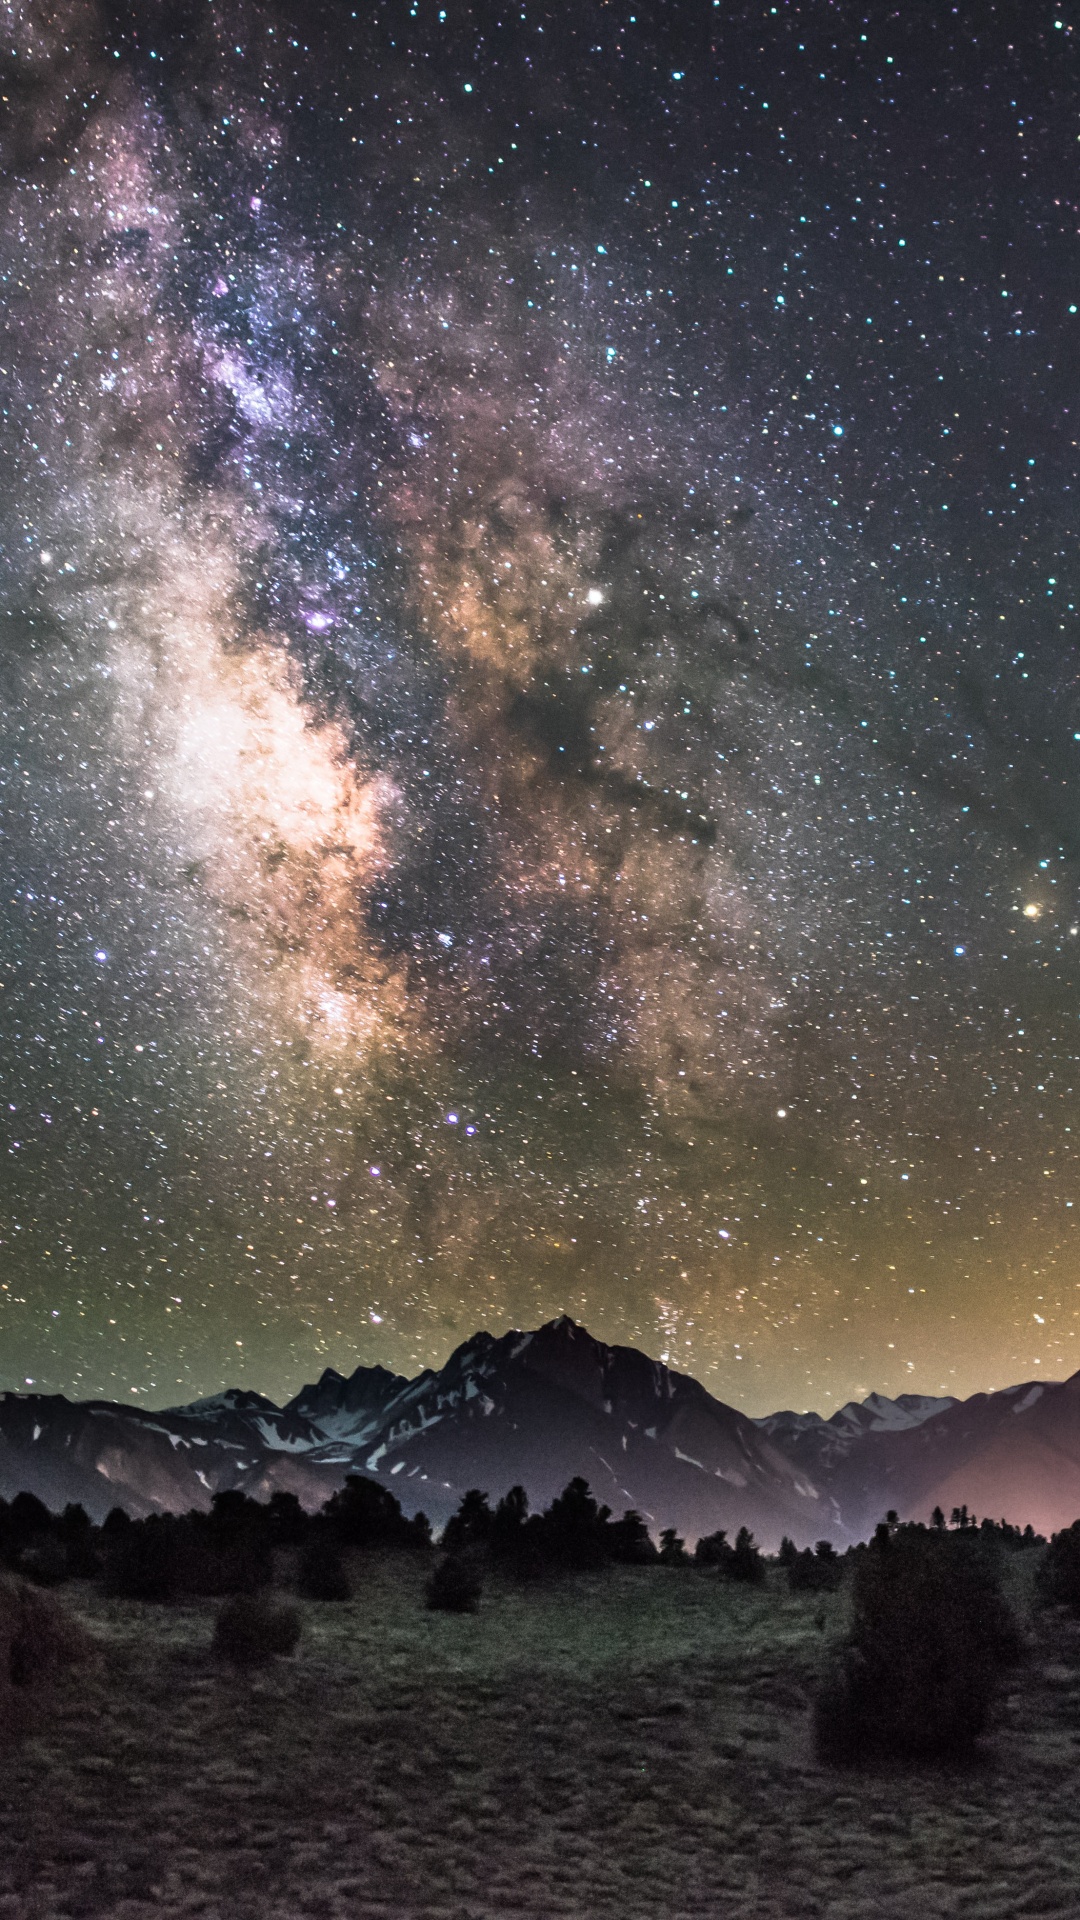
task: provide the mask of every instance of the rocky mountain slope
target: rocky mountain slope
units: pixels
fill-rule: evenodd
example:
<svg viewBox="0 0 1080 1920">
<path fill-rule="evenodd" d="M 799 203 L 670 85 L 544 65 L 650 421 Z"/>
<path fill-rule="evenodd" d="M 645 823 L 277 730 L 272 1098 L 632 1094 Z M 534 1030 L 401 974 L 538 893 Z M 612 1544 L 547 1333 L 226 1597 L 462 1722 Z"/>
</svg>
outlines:
<svg viewBox="0 0 1080 1920">
<path fill-rule="evenodd" d="M 135 1514 L 207 1506 L 214 1491 L 236 1486 L 263 1499 L 283 1488 L 316 1507 L 353 1471 L 389 1485 L 409 1513 L 422 1509 L 440 1525 L 471 1485 L 497 1496 L 520 1481 L 537 1507 L 580 1473 L 615 1513 L 637 1507 L 655 1529 L 672 1524 L 691 1541 L 702 1533 L 748 1525 L 767 1549 L 788 1533 L 801 1545 L 827 1536 L 840 1546 L 866 1535 L 888 1507 L 918 1519 L 959 1504 L 1049 1531 L 1080 1515 L 1080 1378 L 1024 1385 L 963 1402 L 913 1395 L 851 1403 L 830 1417 L 782 1412 L 755 1421 L 715 1399 L 697 1382 L 630 1348 L 606 1346 L 565 1316 L 530 1333 L 478 1334 L 454 1352 L 444 1367 L 409 1380 L 379 1367 L 358 1369 L 348 1379 L 329 1369 L 282 1408 L 258 1393 L 236 1389 L 178 1408 L 155 1411 L 53 1396 L 6 1394 L 0 1398 L 0 1496 L 28 1488 L 55 1508 L 78 1499 L 96 1519 L 119 1503 Z"/>
</svg>

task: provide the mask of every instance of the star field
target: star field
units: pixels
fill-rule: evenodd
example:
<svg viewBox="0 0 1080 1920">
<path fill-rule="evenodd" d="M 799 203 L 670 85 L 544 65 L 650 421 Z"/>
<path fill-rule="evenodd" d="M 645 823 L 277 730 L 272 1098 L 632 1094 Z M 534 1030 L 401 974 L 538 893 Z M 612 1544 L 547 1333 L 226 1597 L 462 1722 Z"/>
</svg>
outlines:
<svg viewBox="0 0 1080 1920">
<path fill-rule="evenodd" d="M 1076 659 L 1078 239 L 1075 29 L 1054 7 L 862 9 L 844 4 L 536 7 L 15 3 L 3 18 L 0 418 L 5 475 L 0 603 L 0 1386 L 168 1402 L 235 1382 L 282 1395 L 322 1366 L 437 1364 L 460 1338 L 570 1312 L 601 1337 L 643 1345 L 752 1413 L 908 1389 L 961 1393 L 1078 1367 L 1080 698 Z"/>
</svg>

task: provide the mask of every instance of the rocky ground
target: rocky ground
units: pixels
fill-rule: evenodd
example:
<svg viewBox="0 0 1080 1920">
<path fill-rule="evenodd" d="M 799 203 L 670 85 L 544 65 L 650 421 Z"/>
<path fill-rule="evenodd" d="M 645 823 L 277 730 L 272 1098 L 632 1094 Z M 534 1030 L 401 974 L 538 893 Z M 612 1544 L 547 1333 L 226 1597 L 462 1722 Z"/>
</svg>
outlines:
<svg viewBox="0 0 1080 1920">
<path fill-rule="evenodd" d="M 476 1616 L 432 1615 L 422 1606 L 423 1567 L 409 1558 L 360 1565 L 352 1603 L 306 1607 L 300 1653 L 251 1678 L 225 1669 L 210 1655 L 213 1603 L 166 1609 L 107 1600 L 88 1586 L 63 1591 L 104 1648 L 98 1669 L 62 1681 L 26 1740 L 0 1758 L 0 1920 L 54 1920 L 101 1915 L 126 1920 L 340 1920 L 494 1920 L 495 1916 L 727 1917 L 740 1920 L 919 1920 L 1080 1914 L 1080 1631 L 1044 1617 L 983 1752 L 972 1766 L 833 1771 L 814 1760 L 807 1711 L 824 1649 L 844 1602 L 733 1588 L 690 1569 L 628 1569 L 487 1595 Z"/>
</svg>

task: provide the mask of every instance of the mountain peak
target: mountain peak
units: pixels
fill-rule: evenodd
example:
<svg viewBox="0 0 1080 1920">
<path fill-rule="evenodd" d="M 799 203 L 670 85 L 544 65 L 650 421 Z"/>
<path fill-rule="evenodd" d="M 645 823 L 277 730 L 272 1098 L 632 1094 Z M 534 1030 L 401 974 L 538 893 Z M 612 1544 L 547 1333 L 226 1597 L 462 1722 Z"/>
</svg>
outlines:
<svg viewBox="0 0 1080 1920">
<path fill-rule="evenodd" d="M 265 1500 L 276 1490 L 292 1491 L 314 1509 L 352 1472 L 372 1477 L 395 1493 L 405 1509 L 444 1522 L 468 1487 L 482 1487 L 494 1498 L 520 1483 L 534 1506 L 548 1502 L 577 1474 L 613 1512 L 636 1507 L 654 1529 L 671 1524 L 687 1537 L 747 1525 L 767 1547 L 786 1535 L 803 1543 L 829 1536 L 837 1545 L 867 1536 L 887 1506 L 912 1519 L 962 1503 L 1052 1532 L 1080 1513 L 1080 1381 L 1035 1381 L 958 1402 L 948 1396 L 871 1394 L 830 1414 L 785 1412 L 753 1420 L 713 1397 L 701 1383 L 630 1346 L 606 1344 L 564 1312 L 531 1331 L 476 1332 L 440 1366 L 407 1379 L 381 1366 L 358 1366 L 347 1378 L 330 1366 L 283 1408 L 257 1392 L 235 1386 L 181 1408 L 159 1410 L 10 1393 L 0 1396 L 0 1496 L 28 1490 L 58 1508 L 77 1499 L 99 1518 L 117 1502 L 138 1513 L 206 1507 L 214 1493 L 234 1486 Z"/>
<path fill-rule="evenodd" d="M 229 1387 L 220 1392 L 164 1411 L 198 1417 L 210 1417 L 216 1413 L 231 1412 L 267 1412 L 276 1413 L 280 1410 L 275 1402 L 254 1390 L 235 1387 Z"/>
</svg>

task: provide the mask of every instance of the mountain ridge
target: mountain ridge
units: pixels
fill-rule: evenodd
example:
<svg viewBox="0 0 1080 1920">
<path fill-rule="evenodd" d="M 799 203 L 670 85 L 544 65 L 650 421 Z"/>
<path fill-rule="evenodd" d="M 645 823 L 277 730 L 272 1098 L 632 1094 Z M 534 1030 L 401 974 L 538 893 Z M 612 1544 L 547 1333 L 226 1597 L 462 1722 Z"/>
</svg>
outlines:
<svg viewBox="0 0 1080 1920">
<path fill-rule="evenodd" d="M 440 1526 L 471 1485 L 497 1497 L 515 1482 L 524 1485 L 534 1506 L 545 1504 L 577 1473 L 613 1511 L 640 1509 L 654 1531 L 671 1524 L 692 1541 L 702 1533 L 748 1525 L 769 1549 L 788 1533 L 800 1546 L 827 1537 L 840 1547 L 865 1536 L 888 1507 L 914 1519 L 961 1504 L 1049 1531 L 1080 1515 L 1080 1379 L 1031 1382 L 961 1401 L 950 1396 L 870 1395 L 827 1416 L 783 1411 L 753 1418 L 715 1398 L 700 1382 L 631 1347 L 605 1345 L 564 1314 L 536 1329 L 495 1335 L 483 1329 L 457 1347 L 444 1365 L 409 1378 L 377 1365 L 343 1375 L 329 1367 L 282 1406 L 252 1389 L 236 1388 L 160 1410 L 13 1392 L 0 1396 L 0 1496 L 30 1490 L 54 1507 L 78 1499 L 96 1519 L 117 1504 L 136 1514 L 208 1506 L 214 1493 L 232 1486 L 261 1498 L 288 1489 L 310 1507 L 319 1506 L 350 1472 L 364 1473 L 391 1488 L 407 1513 L 422 1509 Z"/>
</svg>

